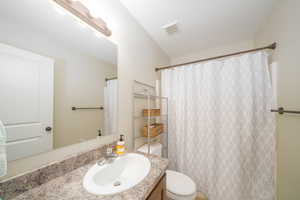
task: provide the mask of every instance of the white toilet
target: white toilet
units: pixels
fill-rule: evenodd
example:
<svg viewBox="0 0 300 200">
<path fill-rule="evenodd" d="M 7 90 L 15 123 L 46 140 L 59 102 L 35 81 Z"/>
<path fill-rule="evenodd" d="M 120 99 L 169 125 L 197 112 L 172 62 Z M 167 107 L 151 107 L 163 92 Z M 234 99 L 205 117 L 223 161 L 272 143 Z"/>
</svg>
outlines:
<svg viewBox="0 0 300 200">
<path fill-rule="evenodd" d="M 169 170 L 166 171 L 167 187 L 167 194 L 168 198 L 175 200 L 193 200 L 195 199 L 197 194 L 196 189 L 196 185 L 193 180 L 189 177 L 181 173 L 175 171 Z M 162 145 L 159 143 L 155 143 L 150 145 L 150 154 L 159 155 L 157 156 L 162 156 Z M 148 152 L 148 145 L 144 145 L 137 150 L 144 153 Z"/>
</svg>

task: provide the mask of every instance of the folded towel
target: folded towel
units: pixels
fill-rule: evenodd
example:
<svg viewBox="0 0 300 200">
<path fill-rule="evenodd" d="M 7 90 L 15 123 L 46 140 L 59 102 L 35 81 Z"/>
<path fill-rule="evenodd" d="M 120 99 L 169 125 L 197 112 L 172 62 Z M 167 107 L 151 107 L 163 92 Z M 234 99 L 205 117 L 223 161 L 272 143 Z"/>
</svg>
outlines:
<svg viewBox="0 0 300 200">
<path fill-rule="evenodd" d="M 0 177 L 6 175 L 7 169 L 7 164 L 6 147 L 6 142 L 7 136 L 5 128 L 3 124 L 0 119 Z"/>
</svg>

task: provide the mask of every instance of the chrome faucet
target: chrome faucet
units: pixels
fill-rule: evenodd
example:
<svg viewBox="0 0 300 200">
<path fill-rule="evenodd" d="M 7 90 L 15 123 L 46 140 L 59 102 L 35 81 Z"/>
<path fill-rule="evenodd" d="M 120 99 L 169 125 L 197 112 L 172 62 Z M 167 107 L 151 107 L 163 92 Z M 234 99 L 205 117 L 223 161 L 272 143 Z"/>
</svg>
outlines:
<svg viewBox="0 0 300 200">
<path fill-rule="evenodd" d="M 114 161 L 118 156 L 118 154 L 114 152 L 113 147 L 107 147 L 106 151 L 106 155 L 97 162 L 98 165 L 101 166 L 105 164 L 109 164 L 113 162 L 114 162 Z"/>
</svg>

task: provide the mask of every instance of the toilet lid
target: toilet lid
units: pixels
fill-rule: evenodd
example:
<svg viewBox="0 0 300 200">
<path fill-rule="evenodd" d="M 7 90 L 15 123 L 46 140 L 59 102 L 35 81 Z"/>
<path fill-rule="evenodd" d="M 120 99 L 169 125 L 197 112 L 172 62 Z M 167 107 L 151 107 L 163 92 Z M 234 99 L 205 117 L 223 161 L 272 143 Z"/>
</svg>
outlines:
<svg viewBox="0 0 300 200">
<path fill-rule="evenodd" d="M 172 193 L 179 195 L 186 196 L 194 194 L 196 191 L 196 185 L 192 179 L 185 175 L 181 173 L 169 170 L 166 171 L 167 181 L 167 190 Z"/>
</svg>

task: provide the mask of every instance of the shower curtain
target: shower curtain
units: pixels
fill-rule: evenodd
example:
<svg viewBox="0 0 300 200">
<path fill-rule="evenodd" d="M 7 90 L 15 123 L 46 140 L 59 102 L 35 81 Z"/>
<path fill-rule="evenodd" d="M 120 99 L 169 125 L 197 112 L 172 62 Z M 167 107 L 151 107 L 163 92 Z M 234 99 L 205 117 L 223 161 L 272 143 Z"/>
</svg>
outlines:
<svg viewBox="0 0 300 200">
<path fill-rule="evenodd" d="M 275 132 L 275 116 L 270 110 L 274 101 L 268 64 L 268 56 L 266 52 L 262 51 L 208 62 L 195 64 L 162 71 L 162 95 L 169 98 L 169 151 L 170 168 L 186 174 L 192 178 L 197 184 L 197 189 L 208 196 L 209 200 L 275 200 L 276 143 Z"/>
<path fill-rule="evenodd" d="M 114 80 L 110 80 L 106 81 L 106 86 L 104 89 L 104 113 L 105 117 L 104 120 L 105 121 L 104 128 L 104 135 L 110 135 L 118 133 L 118 80 L 116 79 L 112 79 Z"/>
</svg>

